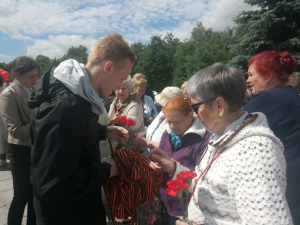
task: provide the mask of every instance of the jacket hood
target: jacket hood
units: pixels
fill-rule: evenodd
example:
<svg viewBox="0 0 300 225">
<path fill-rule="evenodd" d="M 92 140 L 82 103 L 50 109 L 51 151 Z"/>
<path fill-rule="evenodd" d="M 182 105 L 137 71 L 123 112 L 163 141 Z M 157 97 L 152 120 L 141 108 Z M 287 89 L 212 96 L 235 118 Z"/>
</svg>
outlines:
<svg viewBox="0 0 300 225">
<path fill-rule="evenodd" d="M 100 115 L 104 110 L 104 106 L 98 94 L 95 92 L 90 83 L 86 69 L 84 65 L 79 63 L 76 60 L 70 59 L 60 63 L 58 67 L 47 72 L 37 84 L 34 91 L 35 93 L 33 97 L 34 98 L 30 98 L 29 107 L 37 107 L 45 101 L 50 98 L 55 97 L 58 93 L 66 91 L 70 91 L 74 94 L 80 96 L 91 104 L 91 109 L 95 114 Z"/>
<path fill-rule="evenodd" d="M 219 147 L 228 147 L 235 144 L 240 141 L 253 136 L 265 137 L 269 138 L 275 142 L 280 147 L 283 152 L 284 148 L 282 142 L 275 136 L 273 132 L 269 127 L 266 117 L 263 113 L 255 112 L 256 113 L 252 113 L 253 117 L 249 119 L 245 120 L 245 124 L 242 123 L 234 132 L 223 140 L 219 145 Z M 235 133 L 236 131 L 236 134 L 232 134 Z"/>
<path fill-rule="evenodd" d="M 206 130 L 204 126 L 197 117 L 193 123 L 192 123 L 190 127 L 183 135 L 184 137 L 186 134 L 193 133 L 200 135 L 201 137 L 205 137 L 204 136 L 206 132 Z M 171 133 L 171 130 L 169 126 L 167 126 L 167 129 L 166 129 L 169 134 Z"/>
</svg>

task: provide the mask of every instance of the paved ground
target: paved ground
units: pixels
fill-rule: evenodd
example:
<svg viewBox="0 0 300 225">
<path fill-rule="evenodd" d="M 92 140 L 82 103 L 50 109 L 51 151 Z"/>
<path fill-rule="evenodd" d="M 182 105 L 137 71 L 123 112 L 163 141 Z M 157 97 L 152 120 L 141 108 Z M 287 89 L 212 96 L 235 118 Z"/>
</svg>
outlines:
<svg viewBox="0 0 300 225">
<path fill-rule="evenodd" d="M 7 216 L 9 208 L 13 195 L 13 185 L 11 173 L 10 168 L 9 162 L 6 166 L 2 167 L 0 167 L 0 225 L 7 225 Z M 22 224 L 26 225 L 26 217 L 23 217 L 23 221 Z M 25 216 L 26 214 L 26 209 L 24 214 Z"/>
</svg>

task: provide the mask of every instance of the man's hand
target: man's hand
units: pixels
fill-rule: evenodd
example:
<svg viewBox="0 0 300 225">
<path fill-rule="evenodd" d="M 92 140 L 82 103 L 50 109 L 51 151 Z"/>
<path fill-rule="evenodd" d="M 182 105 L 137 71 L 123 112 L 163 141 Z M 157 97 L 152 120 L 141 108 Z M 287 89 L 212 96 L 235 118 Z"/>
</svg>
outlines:
<svg viewBox="0 0 300 225">
<path fill-rule="evenodd" d="M 163 171 L 168 172 L 172 177 L 175 172 L 176 167 L 175 165 L 175 161 L 170 158 L 166 152 L 158 148 L 154 148 L 150 153 L 151 158 L 161 167 Z"/>
<path fill-rule="evenodd" d="M 129 136 L 128 134 L 128 130 L 125 129 L 125 128 L 118 126 L 108 126 L 106 130 L 106 134 L 107 138 L 113 139 L 118 141 L 122 143 L 126 142 L 127 141 Z"/>
<path fill-rule="evenodd" d="M 112 157 L 110 156 L 112 155 L 109 155 L 106 161 L 108 163 L 111 165 L 111 169 L 110 176 L 111 177 L 118 175 L 118 170 L 116 164 L 116 163 Z"/>
</svg>

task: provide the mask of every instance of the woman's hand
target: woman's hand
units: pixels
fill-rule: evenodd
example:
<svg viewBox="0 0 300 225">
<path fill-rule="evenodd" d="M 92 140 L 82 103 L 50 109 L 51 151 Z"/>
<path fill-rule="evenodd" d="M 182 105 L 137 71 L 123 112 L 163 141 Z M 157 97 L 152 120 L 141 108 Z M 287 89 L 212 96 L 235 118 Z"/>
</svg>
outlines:
<svg viewBox="0 0 300 225">
<path fill-rule="evenodd" d="M 178 220 L 176 220 L 175 225 L 190 225 L 186 222 L 181 218 Z"/>
<path fill-rule="evenodd" d="M 147 121 L 151 123 L 154 119 L 153 117 L 150 117 Z"/>
<path fill-rule="evenodd" d="M 137 136 L 138 135 L 134 135 L 132 141 L 133 139 L 133 143 L 137 146 L 142 147 L 147 146 L 147 142 L 145 138 Z"/>
<path fill-rule="evenodd" d="M 166 152 L 158 148 L 154 148 L 150 153 L 151 158 L 161 167 L 164 172 L 168 172 L 172 177 L 175 172 L 176 166 L 176 165 L 175 161 L 170 158 Z"/>
<path fill-rule="evenodd" d="M 129 136 L 128 132 L 129 131 L 124 128 L 119 126 L 108 126 L 106 130 L 106 134 L 107 138 L 113 139 L 118 141 L 122 143 L 126 142 L 127 141 Z"/>
<path fill-rule="evenodd" d="M 114 124 L 118 122 L 120 117 L 120 114 L 119 113 L 115 113 L 112 119 L 108 121 L 108 124 Z"/>
<path fill-rule="evenodd" d="M 151 161 L 149 165 L 154 171 L 158 173 L 162 172 L 162 170 L 158 163 L 154 162 Z"/>
</svg>

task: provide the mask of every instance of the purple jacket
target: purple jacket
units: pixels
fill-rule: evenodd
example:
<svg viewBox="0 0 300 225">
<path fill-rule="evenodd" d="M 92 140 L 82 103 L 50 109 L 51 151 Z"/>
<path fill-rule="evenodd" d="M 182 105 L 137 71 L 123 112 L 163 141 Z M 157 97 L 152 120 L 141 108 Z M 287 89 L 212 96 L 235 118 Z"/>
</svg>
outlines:
<svg viewBox="0 0 300 225">
<path fill-rule="evenodd" d="M 206 131 L 202 123 L 197 118 L 188 130 L 184 134 L 182 138 L 182 142 L 180 146 L 176 148 L 173 146 L 170 140 L 170 130 L 168 126 L 167 130 L 163 133 L 160 143 L 159 148 L 167 152 L 169 156 L 179 162 L 184 166 L 193 170 L 199 163 L 202 155 L 208 144 L 208 140 L 211 135 L 210 133 Z M 164 188 L 160 188 L 160 194 L 169 215 L 174 216 L 183 216 L 182 206 L 181 208 L 178 197 L 172 197 L 167 195 L 165 190 L 167 181 L 170 180 L 169 174 L 164 173 L 164 183 L 163 181 Z M 185 200 L 183 206 L 187 212 L 187 205 Z"/>
</svg>

